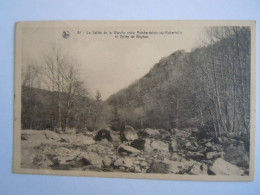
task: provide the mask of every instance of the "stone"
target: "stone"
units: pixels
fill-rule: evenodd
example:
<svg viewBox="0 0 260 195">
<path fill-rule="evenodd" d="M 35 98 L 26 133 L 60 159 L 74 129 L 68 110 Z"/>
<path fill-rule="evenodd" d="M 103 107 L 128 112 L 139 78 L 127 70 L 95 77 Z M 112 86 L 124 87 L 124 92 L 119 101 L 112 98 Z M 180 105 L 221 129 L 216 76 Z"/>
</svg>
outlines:
<svg viewBox="0 0 260 195">
<path fill-rule="evenodd" d="M 79 144 L 80 143 L 79 138 L 78 136 L 66 134 L 62 134 L 60 140 L 60 142 L 74 143 Z"/>
<path fill-rule="evenodd" d="M 142 131 L 142 136 L 148 138 L 156 138 L 154 139 L 164 138 L 170 135 L 170 132 L 162 129 L 155 129 L 147 128 Z"/>
<path fill-rule="evenodd" d="M 122 167 L 129 168 L 133 167 L 134 164 L 131 158 L 121 158 L 117 159 L 114 163 L 114 166 L 117 167 Z"/>
<path fill-rule="evenodd" d="M 177 130 L 175 135 L 177 139 L 188 139 L 186 138 L 190 137 L 191 134 L 192 133 L 187 130 L 181 129 L 183 130 Z"/>
<path fill-rule="evenodd" d="M 133 161 L 129 158 L 125 158 L 123 161 L 123 166 L 128 167 L 126 168 L 131 168 L 133 165 Z"/>
<path fill-rule="evenodd" d="M 113 142 L 121 142 L 120 136 L 119 132 L 116 132 L 111 130 L 110 132 L 110 136 L 111 136 Z"/>
<path fill-rule="evenodd" d="M 171 141 L 170 144 L 170 150 L 173 152 L 177 152 L 178 151 L 178 147 L 177 140 L 175 139 Z"/>
<path fill-rule="evenodd" d="M 62 137 L 60 140 L 60 142 L 70 142 L 70 139 L 68 138 Z"/>
<path fill-rule="evenodd" d="M 132 168 L 131 166 L 128 170 L 128 172 L 134 172 L 135 169 L 133 165 Z"/>
<path fill-rule="evenodd" d="M 95 167 L 100 168 L 102 167 L 102 159 L 98 154 L 91 152 L 87 153 L 86 153 L 82 155 L 82 159 L 83 161 L 92 165 Z"/>
<path fill-rule="evenodd" d="M 201 166 L 202 168 L 202 175 L 208 175 L 208 166 L 204 163 L 203 162 Z"/>
<path fill-rule="evenodd" d="M 120 132 L 121 136 L 121 140 L 124 141 L 132 141 L 136 139 L 138 139 L 138 135 L 134 128 L 128 125 L 126 125 L 124 129 L 125 130 L 123 130 Z"/>
<path fill-rule="evenodd" d="M 124 159 L 120 158 L 118 159 L 114 162 L 114 166 L 119 167 L 123 165 L 123 160 Z"/>
<path fill-rule="evenodd" d="M 209 148 L 213 145 L 209 142 L 208 142 L 204 145 Z"/>
<path fill-rule="evenodd" d="M 219 158 L 214 161 L 212 166 L 209 167 L 209 172 L 210 170 L 211 174 L 217 175 L 221 175 L 236 176 L 242 176 L 244 173 L 244 171 L 235 165 L 232 164 L 224 160 L 224 159 Z"/>
<path fill-rule="evenodd" d="M 109 157 L 113 160 L 116 160 L 117 158 L 117 156 L 115 155 L 113 155 Z"/>
<path fill-rule="evenodd" d="M 107 167 L 109 167 L 111 165 L 112 161 L 108 156 L 105 156 L 102 161 L 104 166 Z"/>
<path fill-rule="evenodd" d="M 239 145 L 237 146 L 228 146 L 225 150 L 225 155 L 224 159 L 229 162 L 238 166 L 244 167 L 247 168 L 249 167 L 249 155 L 244 146 L 245 145 Z"/>
<path fill-rule="evenodd" d="M 81 136 L 80 139 L 80 143 L 84 145 L 90 145 L 95 144 L 95 141 L 90 137 L 85 136 Z"/>
<path fill-rule="evenodd" d="M 143 160 L 140 164 L 141 167 L 146 167 L 148 164 L 144 161 Z"/>
<path fill-rule="evenodd" d="M 118 149 L 119 154 L 120 153 L 124 153 L 128 154 L 135 155 L 139 154 L 141 151 L 137 149 L 130 146 L 129 146 L 122 144 L 121 144 Z"/>
<path fill-rule="evenodd" d="M 50 159 L 56 167 L 59 165 L 63 166 L 64 165 L 69 166 L 73 166 L 78 163 L 91 164 L 88 162 L 82 161 L 81 152 L 76 150 L 70 149 L 68 149 L 64 147 L 60 147 L 54 148 L 50 147 L 49 149 L 45 148 L 45 153 L 48 157 L 48 159 Z"/>
<path fill-rule="evenodd" d="M 32 162 L 33 164 L 41 168 L 50 168 L 48 167 L 53 165 L 53 162 L 47 158 L 44 154 L 34 154 L 34 156 Z"/>
<path fill-rule="evenodd" d="M 169 163 L 169 173 L 172 173 L 177 174 L 184 169 L 183 168 L 183 167 L 181 163 L 176 161 L 173 161 Z"/>
<path fill-rule="evenodd" d="M 139 160 L 135 160 L 134 163 L 135 165 L 139 165 L 140 163 L 140 161 Z"/>
<path fill-rule="evenodd" d="M 160 131 L 156 129 L 147 128 L 143 130 L 143 136 L 146 137 L 157 137 L 161 136 Z"/>
<path fill-rule="evenodd" d="M 169 172 L 169 164 L 162 162 L 153 162 L 149 168 L 146 172 L 149 173 L 160 173 L 165 174 Z"/>
<path fill-rule="evenodd" d="M 47 139 L 60 140 L 60 136 L 55 132 L 53 131 L 45 130 L 45 135 Z"/>
<path fill-rule="evenodd" d="M 149 152 L 153 151 L 152 147 L 151 146 L 151 140 L 149 139 L 144 139 L 145 141 L 144 150 L 145 152 Z"/>
<path fill-rule="evenodd" d="M 120 165 L 119 170 L 124 172 L 126 169 L 125 167 L 121 166 Z"/>
<path fill-rule="evenodd" d="M 150 139 L 146 139 L 148 138 L 144 139 L 138 139 L 133 141 L 130 145 L 135 148 L 139 150 L 142 150 L 147 152 L 151 152 L 153 149 L 151 147 L 151 143 Z"/>
<path fill-rule="evenodd" d="M 131 144 L 131 146 L 139 150 L 144 150 L 145 148 L 145 144 L 146 140 L 142 139 L 138 139 L 134 140 Z"/>
<path fill-rule="evenodd" d="M 199 146 L 198 142 L 194 141 L 193 144 L 195 147 L 199 147 Z"/>
<path fill-rule="evenodd" d="M 185 147 L 187 148 L 191 146 L 192 145 L 191 142 L 187 142 L 186 144 L 185 142 Z"/>
<path fill-rule="evenodd" d="M 94 139 L 96 141 L 101 141 L 106 139 L 108 141 L 112 141 L 112 138 L 110 134 L 110 131 L 106 129 L 103 129 L 99 130 Z"/>
<path fill-rule="evenodd" d="M 29 139 L 29 136 L 25 134 L 22 134 L 21 136 L 21 140 L 24 140 L 22 141 L 27 140 Z"/>
<path fill-rule="evenodd" d="M 207 152 L 206 155 L 206 159 L 221 158 L 219 157 L 223 158 L 225 154 L 224 152 L 219 152 L 213 151 L 215 152 Z"/>
<path fill-rule="evenodd" d="M 162 152 L 169 152 L 169 148 L 168 144 L 161 141 L 153 141 L 151 144 L 151 148 L 154 150 Z"/>
<path fill-rule="evenodd" d="M 68 134 L 74 134 L 74 136 L 77 132 L 78 131 L 74 128 L 68 128 L 64 131 Z"/>
<path fill-rule="evenodd" d="M 141 166 L 135 166 L 134 168 L 134 172 L 137 173 L 141 173 L 142 171 L 140 167 Z"/>
<path fill-rule="evenodd" d="M 169 166 L 169 173 L 180 174 L 189 173 L 192 168 L 196 165 L 196 166 L 199 165 L 199 166 L 202 165 L 198 162 L 192 160 L 186 161 L 188 160 L 183 160 L 182 162 L 176 161 L 165 161 Z M 196 171 L 194 170 L 198 168 L 196 168 L 195 167 L 193 171 Z"/>
<path fill-rule="evenodd" d="M 195 175 L 200 175 L 202 171 L 199 165 L 198 164 L 194 164 L 196 165 L 193 165 L 190 171 L 190 174 Z"/>
<path fill-rule="evenodd" d="M 182 159 L 183 158 L 176 153 L 173 153 L 170 158 L 170 160 L 175 161 L 181 161 Z"/>
</svg>

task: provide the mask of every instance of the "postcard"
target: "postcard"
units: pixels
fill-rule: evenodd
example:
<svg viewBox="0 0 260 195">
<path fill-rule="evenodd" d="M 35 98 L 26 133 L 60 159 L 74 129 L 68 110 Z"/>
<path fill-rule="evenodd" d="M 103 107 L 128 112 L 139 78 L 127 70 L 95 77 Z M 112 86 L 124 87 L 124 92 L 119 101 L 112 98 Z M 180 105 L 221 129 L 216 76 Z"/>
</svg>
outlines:
<svg viewBox="0 0 260 195">
<path fill-rule="evenodd" d="M 256 94 L 256 21 L 44 21 L 40 22 L 20 22 L 16 24 L 14 124 L 14 173 L 99 177 L 217 181 L 252 181 L 254 177 Z"/>
</svg>

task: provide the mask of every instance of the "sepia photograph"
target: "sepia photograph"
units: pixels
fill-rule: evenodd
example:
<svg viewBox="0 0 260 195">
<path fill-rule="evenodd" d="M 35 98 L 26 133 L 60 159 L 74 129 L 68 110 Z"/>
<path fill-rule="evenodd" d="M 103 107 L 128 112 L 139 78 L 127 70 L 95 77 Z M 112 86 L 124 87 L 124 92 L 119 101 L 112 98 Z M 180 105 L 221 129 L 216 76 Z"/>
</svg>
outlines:
<svg viewBox="0 0 260 195">
<path fill-rule="evenodd" d="M 15 173 L 103 177 L 219 181 L 250 181 L 254 180 L 256 71 L 255 52 L 255 21 L 61 21 L 59 22 L 18 22 L 16 28 L 14 127 L 14 155 L 13 164 Z"/>
</svg>

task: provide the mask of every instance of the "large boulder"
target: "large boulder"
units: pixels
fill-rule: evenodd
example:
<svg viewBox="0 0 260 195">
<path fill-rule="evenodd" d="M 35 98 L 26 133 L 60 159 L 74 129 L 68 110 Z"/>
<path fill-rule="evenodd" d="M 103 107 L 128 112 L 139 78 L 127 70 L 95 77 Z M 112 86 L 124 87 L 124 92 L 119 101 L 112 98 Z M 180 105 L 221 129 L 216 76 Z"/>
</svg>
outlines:
<svg viewBox="0 0 260 195">
<path fill-rule="evenodd" d="M 153 150 L 151 147 L 151 143 L 150 139 L 136 139 L 138 140 L 134 140 L 131 144 L 131 146 L 139 150 L 140 150 L 144 151 L 149 152 Z"/>
<path fill-rule="evenodd" d="M 229 162 L 238 166 L 244 167 L 248 168 L 249 164 L 249 155 L 245 148 L 245 146 L 241 144 L 241 145 L 234 146 L 232 145 L 228 146 L 225 150 L 226 155 L 225 155 L 224 159 Z"/>
<path fill-rule="evenodd" d="M 95 144 L 95 142 L 92 137 L 85 136 L 81 136 L 80 139 L 80 143 L 84 145 L 90 145 Z"/>
<path fill-rule="evenodd" d="M 60 137 L 56 132 L 48 130 L 45 130 L 45 135 L 47 139 L 58 140 L 56 141 L 60 140 Z"/>
<path fill-rule="evenodd" d="M 131 144 L 131 146 L 139 150 L 144 150 L 145 148 L 145 146 L 146 140 L 142 139 L 138 139 L 134 140 Z"/>
<path fill-rule="evenodd" d="M 117 167 L 119 167 L 130 168 L 134 166 L 133 160 L 130 158 L 120 158 L 118 159 L 114 162 L 114 166 Z"/>
<path fill-rule="evenodd" d="M 112 141 L 112 139 L 110 131 L 106 129 L 102 129 L 100 130 L 99 130 L 94 139 L 94 140 L 99 141 L 105 140 L 110 141 Z"/>
<path fill-rule="evenodd" d="M 111 165 L 112 161 L 108 156 L 105 156 L 102 161 L 104 166 L 107 167 L 109 167 Z"/>
<path fill-rule="evenodd" d="M 168 164 L 164 162 L 153 162 L 150 167 L 147 171 L 147 173 L 162 173 L 164 174 L 169 173 L 169 164 Z"/>
<path fill-rule="evenodd" d="M 117 167 L 123 166 L 124 163 L 123 158 L 119 158 L 114 162 L 114 166 Z"/>
<path fill-rule="evenodd" d="M 244 171 L 235 165 L 232 164 L 228 162 L 221 158 L 219 158 L 214 161 L 212 166 L 209 167 L 209 170 L 211 174 L 216 175 L 221 175 L 236 176 L 240 176 L 244 174 Z"/>
<path fill-rule="evenodd" d="M 137 149 L 133 147 L 122 144 L 118 147 L 118 152 L 122 154 L 123 153 L 132 155 L 136 155 L 140 153 L 140 150 Z"/>
<path fill-rule="evenodd" d="M 154 150 L 162 152 L 169 152 L 169 148 L 168 143 L 165 143 L 161 141 L 153 141 L 151 144 L 151 148 Z"/>
<path fill-rule="evenodd" d="M 127 168 L 131 168 L 133 166 L 133 162 L 132 159 L 128 158 L 126 158 L 122 161 L 124 162 L 123 166 Z"/>
<path fill-rule="evenodd" d="M 143 136 L 148 137 L 157 137 L 161 135 L 159 130 L 157 129 L 155 129 L 147 128 L 143 130 Z"/>
<path fill-rule="evenodd" d="M 141 173 L 142 171 L 140 167 L 141 166 L 136 165 L 134 168 L 134 172 L 137 173 Z"/>
<path fill-rule="evenodd" d="M 124 129 L 120 132 L 121 136 L 121 140 L 124 141 L 132 141 L 136 139 L 138 139 L 138 135 L 135 129 L 132 127 L 128 125 L 126 125 Z"/>
<path fill-rule="evenodd" d="M 102 158 L 97 154 L 93 152 L 87 152 L 89 153 L 82 154 L 82 161 L 86 163 L 88 166 L 89 164 L 92 165 L 97 168 L 101 168 L 102 166 Z"/>
</svg>

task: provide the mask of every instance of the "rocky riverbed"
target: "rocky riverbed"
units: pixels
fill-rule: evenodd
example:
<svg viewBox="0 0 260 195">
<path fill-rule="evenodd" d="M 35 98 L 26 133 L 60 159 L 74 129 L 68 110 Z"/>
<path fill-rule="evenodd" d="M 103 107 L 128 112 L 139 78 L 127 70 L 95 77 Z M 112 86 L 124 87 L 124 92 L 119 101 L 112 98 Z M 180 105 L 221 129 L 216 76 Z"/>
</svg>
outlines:
<svg viewBox="0 0 260 195">
<path fill-rule="evenodd" d="M 42 169 L 69 170 L 95 171 L 118 172 L 147 173 L 176 174 L 201 175 L 248 175 L 249 163 L 248 150 L 245 141 L 234 136 L 225 136 L 216 138 L 212 137 L 202 136 L 197 128 L 176 129 L 169 131 L 161 129 L 148 129 L 136 130 L 130 126 L 126 126 L 121 132 L 116 132 L 109 129 L 104 129 L 97 131 L 77 134 L 73 133 L 65 133 L 59 134 L 49 130 L 22 130 L 21 138 L 22 142 L 22 152 L 21 167 L 25 168 Z"/>
</svg>

